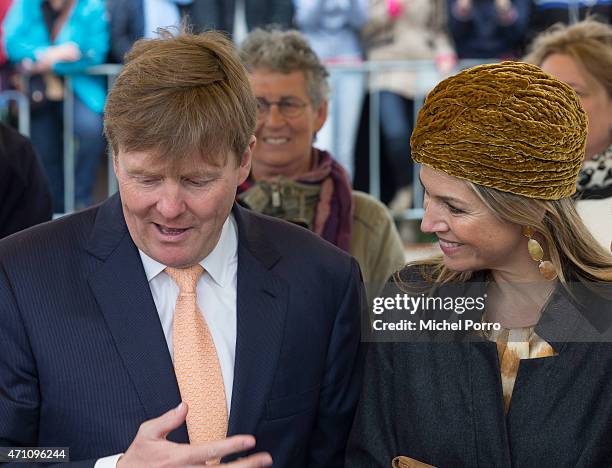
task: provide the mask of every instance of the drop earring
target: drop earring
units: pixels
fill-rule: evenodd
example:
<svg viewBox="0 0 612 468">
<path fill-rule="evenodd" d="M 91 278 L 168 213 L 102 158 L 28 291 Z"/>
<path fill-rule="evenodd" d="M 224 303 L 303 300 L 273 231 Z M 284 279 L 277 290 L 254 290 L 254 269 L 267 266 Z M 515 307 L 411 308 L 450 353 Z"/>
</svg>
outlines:
<svg viewBox="0 0 612 468">
<path fill-rule="evenodd" d="M 538 263 L 540 274 L 547 280 L 551 281 L 557 278 L 557 272 L 552 262 L 543 260 L 544 254 L 543 248 L 537 240 L 533 238 L 535 231 L 531 226 L 523 226 L 522 231 L 523 235 L 528 238 L 528 250 L 531 258 Z"/>
</svg>

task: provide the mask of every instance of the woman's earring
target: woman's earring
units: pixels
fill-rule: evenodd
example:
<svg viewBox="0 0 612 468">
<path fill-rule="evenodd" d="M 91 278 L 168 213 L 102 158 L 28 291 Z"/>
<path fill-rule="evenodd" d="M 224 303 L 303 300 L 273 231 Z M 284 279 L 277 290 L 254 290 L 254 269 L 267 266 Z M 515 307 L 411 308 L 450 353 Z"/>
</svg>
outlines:
<svg viewBox="0 0 612 468">
<path fill-rule="evenodd" d="M 541 275 L 547 280 L 551 281 L 557 278 L 557 272 L 552 262 L 543 260 L 544 252 L 542 247 L 537 240 L 532 238 L 536 231 L 531 226 L 523 226 L 522 231 L 523 235 L 529 238 L 528 245 L 528 250 L 530 255 L 533 260 L 539 263 L 539 270 Z"/>
</svg>

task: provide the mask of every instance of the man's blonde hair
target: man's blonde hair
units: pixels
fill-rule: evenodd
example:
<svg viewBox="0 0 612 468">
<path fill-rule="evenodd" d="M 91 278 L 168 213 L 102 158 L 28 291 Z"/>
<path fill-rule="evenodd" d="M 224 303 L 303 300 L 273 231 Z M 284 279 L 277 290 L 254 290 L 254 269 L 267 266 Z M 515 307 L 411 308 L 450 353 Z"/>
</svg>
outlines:
<svg viewBox="0 0 612 468">
<path fill-rule="evenodd" d="M 152 151 L 174 162 L 184 156 L 198 154 L 213 164 L 224 164 L 227 156 L 231 151 L 239 162 L 254 132 L 256 121 L 256 103 L 250 87 L 245 68 L 241 63 L 232 42 L 222 33 L 210 31 L 197 35 L 185 33 L 174 35 L 163 29 L 159 39 L 137 41 L 126 56 L 125 66 L 109 92 L 104 114 L 104 131 L 115 155 L 120 151 Z"/>
</svg>

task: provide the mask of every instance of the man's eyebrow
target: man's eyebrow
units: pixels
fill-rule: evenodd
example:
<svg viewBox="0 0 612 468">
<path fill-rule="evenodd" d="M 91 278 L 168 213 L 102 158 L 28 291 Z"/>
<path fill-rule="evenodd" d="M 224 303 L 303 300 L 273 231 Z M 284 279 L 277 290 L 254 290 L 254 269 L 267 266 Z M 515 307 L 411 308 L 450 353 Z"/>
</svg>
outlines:
<svg viewBox="0 0 612 468">
<path fill-rule="evenodd" d="M 138 167 L 140 168 L 127 168 L 125 169 L 128 174 L 138 176 L 151 176 L 156 174 L 157 173 L 153 170 L 146 168 L 142 168 Z"/>
<path fill-rule="evenodd" d="M 189 172 L 187 173 L 181 174 L 182 177 L 187 178 L 205 178 L 216 177 L 222 172 L 221 170 L 211 169 L 212 170 L 200 171 Z"/>
</svg>

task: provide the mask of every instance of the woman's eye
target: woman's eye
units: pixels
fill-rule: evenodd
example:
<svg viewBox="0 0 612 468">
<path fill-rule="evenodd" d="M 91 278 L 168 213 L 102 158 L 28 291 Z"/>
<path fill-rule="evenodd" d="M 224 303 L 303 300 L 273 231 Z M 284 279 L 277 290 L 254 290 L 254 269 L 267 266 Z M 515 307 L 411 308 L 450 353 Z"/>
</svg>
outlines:
<svg viewBox="0 0 612 468">
<path fill-rule="evenodd" d="M 457 208 L 450 204 L 447 204 L 450 213 L 455 214 L 461 214 L 465 211 L 458 208 Z"/>
<path fill-rule="evenodd" d="M 588 93 L 586 91 L 577 89 L 574 89 L 574 90 L 578 96 L 582 98 L 583 97 L 587 96 Z"/>
</svg>

